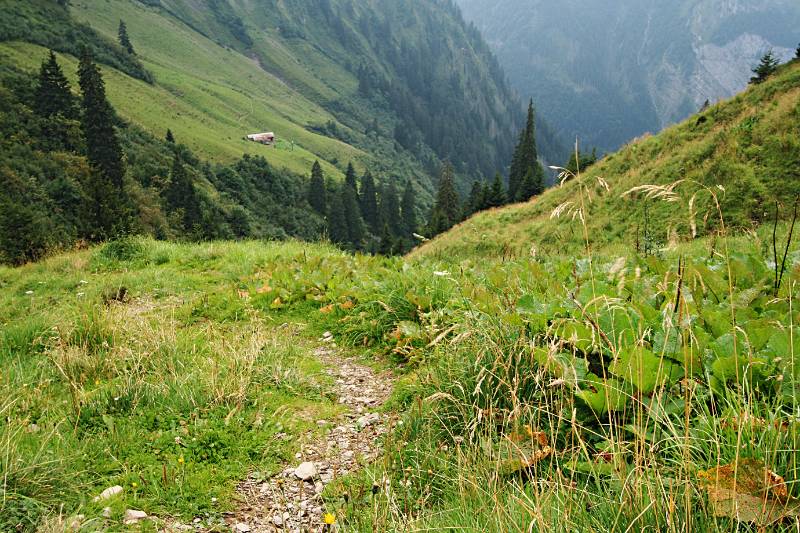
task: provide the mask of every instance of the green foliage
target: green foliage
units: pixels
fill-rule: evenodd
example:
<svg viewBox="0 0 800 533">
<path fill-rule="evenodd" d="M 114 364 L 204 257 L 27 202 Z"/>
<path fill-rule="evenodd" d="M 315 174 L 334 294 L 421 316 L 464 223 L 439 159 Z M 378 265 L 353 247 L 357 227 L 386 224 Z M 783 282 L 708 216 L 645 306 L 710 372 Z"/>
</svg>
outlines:
<svg viewBox="0 0 800 533">
<path fill-rule="evenodd" d="M 496 173 L 491 186 L 488 190 L 481 203 L 481 209 L 500 207 L 506 204 L 508 199 L 503 182 L 502 177 L 500 173 Z M 524 187 L 524 182 L 519 186 Z"/>
<path fill-rule="evenodd" d="M 71 92 L 69 83 L 63 73 L 54 54 L 51 50 L 48 57 L 42 64 L 39 75 L 33 106 L 33 110 L 43 118 L 52 118 L 59 114 L 67 118 L 76 118 L 75 105 L 75 100 Z"/>
<path fill-rule="evenodd" d="M 308 191 L 308 202 L 315 211 L 320 214 L 325 214 L 328 210 L 328 203 L 324 175 L 321 166 L 317 160 L 312 167 Z"/>
<path fill-rule="evenodd" d="M 453 170 L 451 165 L 445 164 L 441 171 L 439 182 L 439 187 L 435 203 L 432 209 L 428 226 L 428 231 L 432 236 L 446 231 L 455 225 L 461 218 L 460 198 L 455 188 Z"/>
<path fill-rule="evenodd" d="M 756 75 L 750 78 L 750 84 L 760 84 L 767 80 L 770 76 L 776 72 L 780 62 L 778 58 L 774 54 L 772 50 L 769 50 L 762 56 L 758 65 L 751 70 Z"/>
<path fill-rule="evenodd" d="M 0 22 L 0 41 L 28 41 L 61 52 L 80 57 L 87 48 L 98 62 L 115 68 L 145 82 L 152 83 L 152 76 L 141 64 L 138 60 L 122 48 L 115 45 L 87 25 L 76 23 L 68 11 L 51 0 L 34 0 L 23 2 L 12 0 L 1 0 L 0 9 L 5 15 Z"/>
<path fill-rule="evenodd" d="M 79 73 L 82 101 L 81 124 L 87 150 L 87 160 L 91 168 L 91 182 L 88 188 L 93 200 L 90 205 L 91 213 L 92 240 L 97 241 L 115 237 L 125 232 L 130 228 L 131 206 L 125 182 L 125 168 L 122 151 L 114 124 L 115 114 L 106 98 L 105 87 L 102 77 L 88 49 L 82 54 Z"/>
<path fill-rule="evenodd" d="M 508 196 L 508 201 L 525 201 L 543 192 L 544 188 L 544 170 L 538 160 L 538 153 L 536 143 L 535 111 L 531 100 L 528 107 L 526 127 L 521 131 L 519 141 L 514 151 L 511 163 L 509 179 Z"/>
<path fill-rule="evenodd" d="M 127 27 L 122 19 L 119 23 L 118 34 L 118 41 L 121 46 L 131 55 L 135 55 L 135 52 L 127 31 Z"/>
<path fill-rule="evenodd" d="M 360 191 L 359 200 L 362 216 L 369 229 L 376 235 L 381 228 L 378 207 L 377 190 L 374 179 L 368 168 L 362 177 Z"/>
</svg>

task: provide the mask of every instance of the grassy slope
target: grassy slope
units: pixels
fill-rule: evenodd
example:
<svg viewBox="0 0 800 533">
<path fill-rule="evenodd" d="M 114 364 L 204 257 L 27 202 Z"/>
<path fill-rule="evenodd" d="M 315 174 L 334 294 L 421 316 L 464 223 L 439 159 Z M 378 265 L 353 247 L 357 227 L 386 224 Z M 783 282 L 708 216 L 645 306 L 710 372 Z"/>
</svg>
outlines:
<svg viewBox="0 0 800 533">
<path fill-rule="evenodd" d="M 583 177 L 590 242 L 599 248 L 612 244 L 633 246 L 644 225 L 644 203 L 641 195 L 633 200 L 621 195 L 634 187 L 647 184 L 667 185 L 679 179 L 693 180 L 677 189 L 682 199 L 676 203 L 648 202 L 649 227 L 655 241 L 662 243 L 690 236 L 688 200 L 702 186 L 724 185 L 725 193 L 720 195 L 728 225 L 744 229 L 770 217 L 775 197 L 790 204 L 797 195 L 800 178 L 800 63 L 794 62 L 764 84 L 752 87 L 745 92 L 704 112 L 705 122 L 699 124 L 696 116 L 655 136 L 635 141 L 590 168 Z M 567 201 L 579 202 L 581 188 L 575 179 L 529 202 L 478 214 L 417 250 L 414 255 L 471 258 L 493 256 L 526 255 L 533 249 L 545 252 L 582 250 L 583 232 L 567 211 L 557 219 L 550 216 L 557 207 Z M 696 204 L 699 235 L 708 234 L 718 226 L 707 196 L 701 194 Z M 595 178 L 599 176 L 609 184 L 607 192 Z M 703 219 L 708 212 L 710 221 L 704 226 Z"/>
<path fill-rule="evenodd" d="M 156 77 L 156 86 L 149 86 L 106 68 L 109 93 L 112 103 L 122 116 L 157 134 L 171 128 L 177 137 L 200 155 L 215 160 L 230 161 L 244 153 L 263 153 L 275 166 L 306 173 L 316 157 L 326 161 L 364 160 L 366 156 L 362 151 L 337 140 L 307 131 L 304 126 L 310 123 L 323 123 L 333 118 L 324 110 L 257 66 L 254 61 L 232 50 L 224 48 L 195 32 L 180 22 L 135 2 L 89 2 L 73 5 L 72 16 L 90 23 L 103 34 L 113 38 L 120 17 L 126 21 L 131 37 L 144 64 Z M 0 49 L 7 61 L 28 69 L 37 69 L 45 50 L 19 43 L 2 43 Z M 290 151 L 287 144 L 275 150 L 241 140 L 246 133 L 273 129 L 283 141 L 296 141 L 295 151 Z M 325 169 L 336 176 L 341 173 L 328 162 Z M 68 74 L 75 73 L 71 62 L 64 67 Z"/>
<path fill-rule="evenodd" d="M 326 398 L 326 378 L 310 352 L 318 331 L 306 328 L 304 320 L 269 309 L 268 302 L 260 312 L 238 296 L 237 289 L 249 282 L 265 284 L 264 273 L 287 258 L 342 255 L 331 247 L 295 244 L 234 244 L 182 245 L 149 242 L 126 248 L 128 262 L 100 250 L 75 252 L 17 269 L 0 267 L 0 407 L 2 436 L 0 530 L 35 530 L 36 518 L 64 505 L 68 513 L 79 510 L 91 519 L 86 527 L 99 528 L 101 508 L 111 505 L 115 524 L 126 508 L 142 508 L 162 516 L 220 518 L 220 511 L 231 508 L 235 483 L 253 469 L 269 472 L 292 457 L 298 434 L 318 430 L 315 420 L 334 417 L 341 409 Z M 108 502 L 93 503 L 92 496 L 117 483 L 125 488 L 123 495 Z M 110 300 L 122 287 L 128 291 L 125 304 Z"/>
</svg>

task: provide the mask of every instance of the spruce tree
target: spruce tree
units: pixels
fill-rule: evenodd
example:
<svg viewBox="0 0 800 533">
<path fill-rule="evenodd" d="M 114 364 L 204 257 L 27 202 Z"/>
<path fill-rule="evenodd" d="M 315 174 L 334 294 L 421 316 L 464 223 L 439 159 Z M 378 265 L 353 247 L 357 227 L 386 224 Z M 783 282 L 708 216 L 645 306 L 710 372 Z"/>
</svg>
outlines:
<svg viewBox="0 0 800 533">
<path fill-rule="evenodd" d="M 778 58 L 774 54 L 772 50 L 770 50 L 761 57 L 759 64 L 751 71 L 756 75 L 750 78 L 750 84 L 759 84 L 763 82 L 776 71 L 780 63 Z"/>
<path fill-rule="evenodd" d="M 319 214 L 324 216 L 328 212 L 327 205 L 327 197 L 323 172 L 321 166 L 317 160 L 312 167 L 311 176 L 308 193 L 308 201 L 312 208 Z"/>
<path fill-rule="evenodd" d="M 171 144 L 175 144 L 175 139 L 171 129 L 168 129 L 166 133 L 165 140 L 167 143 Z"/>
<path fill-rule="evenodd" d="M 398 196 L 397 191 L 393 182 L 390 182 L 382 187 L 380 196 L 379 211 L 379 217 L 381 225 L 387 223 L 393 236 L 398 236 L 402 234 L 402 227 L 400 206 L 400 202 Z"/>
<path fill-rule="evenodd" d="M 472 185 L 465 208 L 465 216 L 470 216 L 482 210 L 484 202 L 483 185 L 479 180 L 475 180 Z"/>
<path fill-rule="evenodd" d="M 417 223 L 415 192 L 410 180 L 406 185 L 402 198 L 401 205 L 401 210 L 403 234 L 407 240 L 410 248 L 413 244 L 413 235 L 417 230 Z"/>
<path fill-rule="evenodd" d="M 88 49 L 84 49 L 79 64 L 79 80 L 82 93 L 82 128 L 87 150 L 87 158 L 91 168 L 91 184 L 88 188 L 93 198 L 92 214 L 93 222 L 93 233 L 90 238 L 101 240 L 115 237 L 129 228 L 131 206 L 124 183 L 125 173 L 123 154 L 114 125 L 115 114 L 106 97 L 105 87 L 101 74 Z"/>
<path fill-rule="evenodd" d="M 439 182 L 439 187 L 434 205 L 431 214 L 429 225 L 429 231 L 431 237 L 450 229 L 460 220 L 461 214 L 460 199 L 455 187 L 454 174 L 453 167 L 447 162 L 442 169 Z"/>
<path fill-rule="evenodd" d="M 345 176 L 345 184 L 349 186 L 352 190 L 357 192 L 357 186 L 356 173 L 352 163 L 348 163 L 348 165 Z"/>
<path fill-rule="evenodd" d="M 135 55 L 135 52 L 131 42 L 128 34 L 126 25 L 124 21 L 120 20 L 118 30 L 118 40 L 120 45 L 131 55 Z"/>
<path fill-rule="evenodd" d="M 329 201 L 327 218 L 328 224 L 328 234 L 331 242 L 341 245 L 346 245 L 349 241 L 350 236 L 348 230 L 344 204 L 343 205 L 341 191 L 337 190 L 332 193 L 330 203 Z"/>
<path fill-rule="evenodd" d="M 499 207 L 507 203 L 506 191 L 505 191 L 501 174 L 498 172 L 495 176 L 487 197 L 484 202 L 487 208 Z M 520 187 L 520 191 L 524 187 L 524 183 Z"/>
<path fill-rule="evenodd" d="M 391 231 L 388 223 L 384 223 L 381 233 L 379 247 L 378 252 L 379 254 L 388 256 L 393 254 L 395 250 L 395 239 Z"/>
<path fill-rule="evenodd" d="M 379 221 L 379 217 L 377 195 L 377 191 L 374 180 L 369 170 L 367 170 L 361 180 L 360 203 L 362 217 L 372 233 L 377 236 L 382 228 Z"/>
<path fill-rule="evenodd" d="M 353 174 L 353 180 L 352 184 L 348 182 L 344 183 L 339 192 L 341 196 L 341 201 L 345 223 L 347 230 L 347 242 L 351 244 L 354 250 L 358 250 L 362 249 L 364 242 L 364 225 L 361 217 L 357 194 L 353 187 L 355 177 Z"/>
<path fill-rule="evenodd" d="M 800 42 L 796 50 L 795 59 L 800 59 Z"/>
<path fill-rule="evenodd" d="M 74 102 L 69 83 L 58 63 L 55 53 L 51 50 L 47 58 L 42 62 L 34 97 L 33 109 L 38 115 L 47 118 L 60 114 L 67 118 L 76 118 Z"/>
<path fill-rule="evenodd" d="M 531 196 L 539 194 L 544 191 L 544 170 L 538 160 L 538 153 L 536 143 L 535 112 L 532 99 L 529 103 L 526 125 L 525 129 L 521 132 L 519 142 L 514 152 L 509 179 L 509 186 L 507 201 L 527 200 Z M 528 180 L 524 191 L 522 190 L 523 181 Z"/>
<path fill-rule="evenodd" d="M 181 222 L 185 230 L 191 230 L 194 226 L 200 222 L 201 216 L 199 203 L 193 182 L 181 159 L 180 154 L 175 153 L 170 175 L 170 184 L 165 188 L 164 194 L 167 206 L 172 211 L 181 211 Z"/>
</svg>

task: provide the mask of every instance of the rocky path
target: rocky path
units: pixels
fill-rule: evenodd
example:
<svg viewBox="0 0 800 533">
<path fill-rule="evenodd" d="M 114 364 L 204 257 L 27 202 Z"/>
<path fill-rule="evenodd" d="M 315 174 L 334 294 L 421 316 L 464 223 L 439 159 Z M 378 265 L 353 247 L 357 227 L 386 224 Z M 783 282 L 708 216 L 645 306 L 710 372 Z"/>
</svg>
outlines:
<svg viewBox="0 0 800 533">
<path fill-rule="evenodd" d="M 297 533 L 332 531 L 335 527 L 325 526 L 324 519 L 326 509 L 320 495 L 326 485 L 335 479 L 360 469 L 380 456 L 379 438 L 389 430 L 389 417 L 376 411 L 390 395 L 394 383 L 390 373 L 381 373 L 339 353 L 330 334 L 326 333 L 315 355 L 324 365 L 328 374 L 334 379 L 334 389 L 339 403 L 349 408 L 346 413 L 331 421 L 318 421 L 319 425 L 328 428 L 323 435 L 311 434 L 304 438 L 294 462 L 267 481 L 247 480 L 240 485 L 239 492 L 244 502 L 231 525 L 234 531 L 257 533 L 283 531 Z"/>
</svg>

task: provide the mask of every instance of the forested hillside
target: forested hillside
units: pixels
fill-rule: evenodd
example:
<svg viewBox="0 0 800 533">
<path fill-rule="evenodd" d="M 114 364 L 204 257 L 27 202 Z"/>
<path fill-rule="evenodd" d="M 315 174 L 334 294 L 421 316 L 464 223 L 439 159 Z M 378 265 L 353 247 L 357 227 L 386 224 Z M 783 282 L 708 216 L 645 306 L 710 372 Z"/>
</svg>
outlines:
<svg viewBox="0 0 800 533">
<path fill-rule="evenodd" d="M 532 96 L 539 105 L 543 116 L 564 138 L 574 139 L 577 134 L 585 146 L 597 146 L 602 152 L 611 151 L 646 132 L 654 133 L 698 111 L 706 100 L 712 102 L 735 95 L 745 87 L 752 67 L 770 47 L 783 61 L 792 56 L 800 38 L 800 4 L 793 0 L 576 0 L 458 0 L 466 18 L 476 24 L 497 54 L 515 89 L 525 97 Z"/>
<path fill-rule="evenodd" d="M 71 4 L 70 11 L 75 23 L 64 22 L 56 1 L 44 0 L 22 3 L 4 0 L 8 24 L 0 34 L 0 40 L 33 42 L 74 54 L 75 46 L 57 36 L 95 30 L 108 41 L 116 39 L 120 18 L 125 22 L 137 59 L 155 82 L 147 87 L 116 76 L 109 77 L 109 94 L 122 116 L 153 132 L 171 129 L 201 156 L 227 162 L 243 152 L 265 153 L 242 139 L 247 132 L 275 131 L 279 141 L 277 150 L 266 154 L 275 166 L 305 173 L 318 158 L 326 172 L 341 175 L 351 159 L 360 170 L 370 167 L 380 179 L 398 176 L 417 182 L 423 203 L 428 203 L 432 186 L 430 177 L 445 159 L 453 162 L 463 188 L 475 177 L 489 177 L 506 166 L 523 114 L 522 103 L 513 96 L 497 63 L 479 34 L 466 26 L 450 1 L 400 2 L 365 2 L 346 0 L 311 2 L 186 2 L 179 0 L 140 2 L 90 0 Z M 34 68 L 34 51 L 18 44 L 0 45 L 6 61 L 28 69 Z M 557 140 L 547 137 L 542 141 L 544 155 L 559 150 Z M 119 48 L 97 60 L 116 67 Z M 42 21 L 54 21 L 52 26 L 68 29 L 53 31 Z"/>
<path fill-rule="evenodd" d="M 733 99 L 722 102 L 657 135 L 638 140 L 582 170 L 580 180 L 568 173 L 563 176 L 565 183 L 528 202 L 476 215 L 446 234 L 420 248 L 418 254 L 444 257 L 511 256 L 584 250 L 587 238 L 593 248 L 602 248 L 610 245 L 632 247 L 650 252 L 686 240 L 716 234 L 722 227 L 711 193 L 719 199 L 727 229 L 748 231 L 774 219 L 776 201 L 783 205 L 779 215 L 783 219 L 792 217 L 792 205 L 800 192 L 800 62 L 793 60 L 764 82 L 754 85 Z M 589 234 L 584 234 L 575 218 L 580 211 L 585 216 Z M 649 184 L 656 188 L 640 189 Z"/>
<path fill-rule="evenodd" d="M 440 168 L 447 162 L 455 168 L 455 185 L 465 195 L 469 182 L 482 182 L 507 167 L 522 115 L 521 104 L 508 89 L 498 64 L 477 32 L 467 27 L 451 2 L 287 2 L 152 2 L 94 1 L 66 3 L 47 0 L 1 1 L 0 48 L 4 108 L 0 118 L 5 129 L 2 203 L 8 207 L 0 219 L 1 261 L 16 262 L 36 259 L 54 249 L 135 233 L 179 239 L 240 238 L 327 238 L 352 250 L 398 254 L 414 245 L 412 234 L 424 226 Z M 84 97 L 78 58 L 86 52 L 98 66 L 110 110 L 93 119 L 77 99 Z M 96 183 L 117 182 L 116 192 L 127 222 L 114 228 L 89 216 Z M 107 180 L 99 182 L 88 127 L 92 120 L 102 131 L 101 140 L 118 136 L 121 148 Z M 41 92 L 48 47 L 62 53 L 48 66 L 64 91 L 62 106 L 43 111 Z M 247 141 L 245 134 L 273 130 L 278 140 L 270 147 Z M 546 149 L 558 143 L 540 133 Z"/>
</svg>

